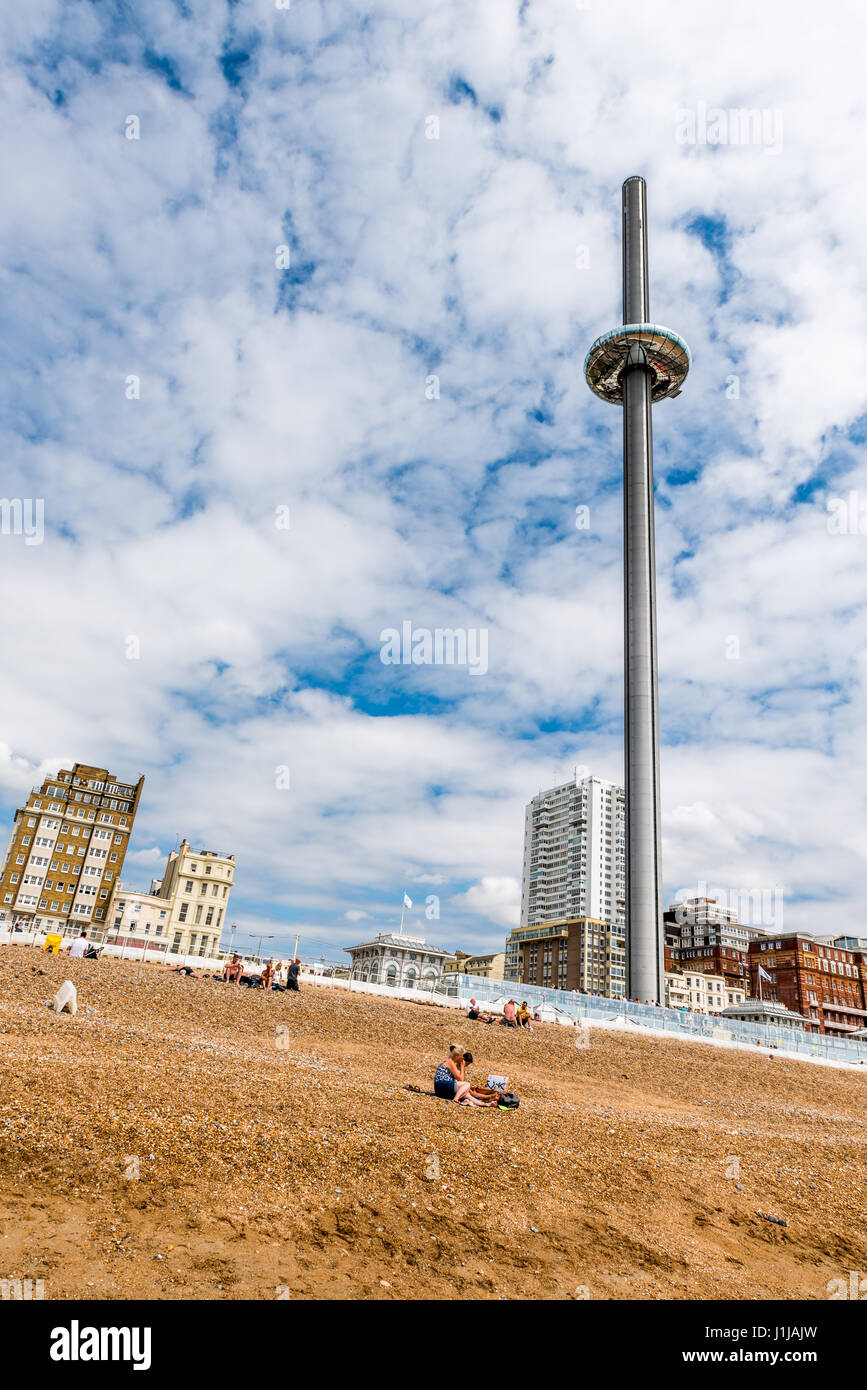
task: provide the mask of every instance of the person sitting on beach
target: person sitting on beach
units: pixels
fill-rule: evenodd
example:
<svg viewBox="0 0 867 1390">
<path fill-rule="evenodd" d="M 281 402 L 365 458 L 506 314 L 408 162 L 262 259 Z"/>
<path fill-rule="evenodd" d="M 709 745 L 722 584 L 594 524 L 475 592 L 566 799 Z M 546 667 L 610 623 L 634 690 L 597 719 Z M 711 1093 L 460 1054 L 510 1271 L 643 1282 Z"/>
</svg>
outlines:
<svg viewBox="0 0 867 1390">
<path fill-rule="evenodd" d="M 473 1021 L 480 1021 L 485 1023 L 489 1023 L 493 1022 L 493 1016 L 488 1013 L 481 1011 L 475 999 L 471 999 L 467 1013 L 467 1018 Z"/>
<path fill-rule="evenodd" d="M 243 969 L 237 953 L 234 953 L 231 961 L 225 963 L 223 971 L 223 979 L 228 982 L 237 984 L 243 971 Z"/>
<path fill-rule="evenodd" d="M 517 1022 L 520 1027 L 527 1027 L 531 1029 L 531 1015 L 527 1001 L 523 1001 L 520 1008 L 517 1012 L 516 1018 Z"/>
<path fill-rule="evenodd" d="M 72 958 L 84 958 L 89 946 L 86 930 L 82 929 L 79 938 L 73 941 L 69 947 L 67 953 Z"/>
<path fill-rule="evenodd" d="M 299 977 L 301 966 L 300 958 L 294 958 L 289 965 L 288 970 L 287 988 L 291 991 L 299 991 Z"/>
<path fill-rule="evenodd" d="M 275 972 L 274 967 L 273 960 L 269 959 L 266 964 L 261 973 L 261 978 L 262 988 L 267 991 L 271 990 Z"/>
<path fill-rule="evenodd" d="M 503 1012 L 504 1016 L 502 1022 L 506 1026 L 513 1027 L 517 1026 L 516 1016 L 517 1012 L 517 1007 L 514 999 L 510 999 L 504 1006 Z"/>
<path fill-rule="evenodd" d="M 472 1094 L 473 1089 L 465 1075 L 465 1050 L 462 1045 L 452 1044 L 449 1050 L 449 1057 L 439 1064 L 434 1077 L 434 1093 L 441 1098 L 475 1106 L 495 1104 L 496 1102 L 481 1099 Z"/>
<path fill-rule="evenodd" d="M 486 1104 L 491 1105 L 495 1105 L 498 1103 L 499 1093 L 492 1089 L 485 1087 L 476 1087 L 471 1085 L 469 1095 L 469 1097 Z M 472 1053 L 465 1051 L 463 1058 L 464 1074 L 466 1079 L 466 1068 L 473 1064 L 474 1060 Z"/>
</svg>

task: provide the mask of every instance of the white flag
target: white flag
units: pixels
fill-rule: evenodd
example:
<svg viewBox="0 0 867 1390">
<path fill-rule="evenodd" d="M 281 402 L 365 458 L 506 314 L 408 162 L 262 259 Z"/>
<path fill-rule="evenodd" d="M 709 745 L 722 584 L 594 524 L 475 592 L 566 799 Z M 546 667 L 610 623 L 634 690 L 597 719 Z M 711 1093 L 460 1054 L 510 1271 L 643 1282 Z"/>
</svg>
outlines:
<svg viewBox="0 0 867 1390">
<path fill-rule="evenodd" d="M 413 905 L 411 900 L 404 891 L 403 904 L 405 908 L 411 910 Z"/>
<path fill-rule="evenodd" d="M 764 968 L 760 963 L 758 966 L 758 973 L 760 977 L 766 980 L 771 983 L 773 983 L 772 977 Z"/>
</svg>

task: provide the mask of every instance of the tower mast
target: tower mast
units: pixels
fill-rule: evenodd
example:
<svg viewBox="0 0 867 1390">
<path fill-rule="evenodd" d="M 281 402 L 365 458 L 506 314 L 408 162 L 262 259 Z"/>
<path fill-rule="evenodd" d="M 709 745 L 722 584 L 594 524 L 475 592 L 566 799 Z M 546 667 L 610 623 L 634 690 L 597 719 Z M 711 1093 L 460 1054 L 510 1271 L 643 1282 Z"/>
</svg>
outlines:
<svg viewBox="0 0 867 1390">
<path fill-rule="evenodd" d="M 585 360 L 585 376 L 592 391 L 603 399 L 623 406 L 624 654 L 624 723 L 626 814 L 626 931 L 628 996 L 643 1001 L 664 1002 L 664 949 L 661 861 L 657 641 L 652 430 L 652 404 L 679 393 L 690 366 L 690 350 L 677 334 L 650 322 L 645 179 L 637 176 L 627 179 L 622 186 L 623 326 L 596 340 Z"/>
</svg>

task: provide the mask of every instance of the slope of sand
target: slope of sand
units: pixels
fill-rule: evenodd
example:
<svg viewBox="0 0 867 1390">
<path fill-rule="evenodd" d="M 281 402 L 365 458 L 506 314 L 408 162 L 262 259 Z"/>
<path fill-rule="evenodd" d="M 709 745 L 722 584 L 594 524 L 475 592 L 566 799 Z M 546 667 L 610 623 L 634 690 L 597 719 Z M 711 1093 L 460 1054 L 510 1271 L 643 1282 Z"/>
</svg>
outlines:
<svg viewBox="0 0 867 1390">
<path fill-rule="evenodd" d="M 46 1298 L 447 1298 L 459 1293 L 477 1298 L 827 1298 L 827 1281 L 867 1267 L 864 1209 L 867 1077 L 768 1057 L 594 1029 L 588 1050 L 577 1049 L 571 1029 L 538 1025 L 532 1035 L 467 1022 L 450 1010 L 308 986 L 301 994 L 268 996 L 122 961 L 68 962 L 19 946 L 2 946 L 0 958 L 0 1278 L 43 1278 Z M 453 1039 L 473 1047 L 480 1082 L 489 1069 L 508 1073 L 523 1102 L 517 1112 L 471 1110 L 404 1090 L 407 1082 L 430 1088 L 433 1070 Z M 53 1015 L 44 1004 L 67 976 L 79 985 L 82 1008 L 76 1017 Z"/>
</svg>

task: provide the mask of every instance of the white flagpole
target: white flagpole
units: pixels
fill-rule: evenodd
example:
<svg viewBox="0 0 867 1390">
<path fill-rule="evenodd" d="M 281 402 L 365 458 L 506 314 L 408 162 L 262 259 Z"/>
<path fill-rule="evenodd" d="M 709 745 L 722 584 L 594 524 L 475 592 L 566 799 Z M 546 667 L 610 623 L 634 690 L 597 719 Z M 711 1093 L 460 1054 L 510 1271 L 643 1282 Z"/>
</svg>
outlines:
<svg viewBox="0 0 867 1390">
<path fill-rule="evenodd" d="M 405 890 L 402 899 L 401 917 L 400 924 L 399 935 L 403 935 L 404 914 L 405 910 L 405 897 L 406 899 Z"/>
</svg>

